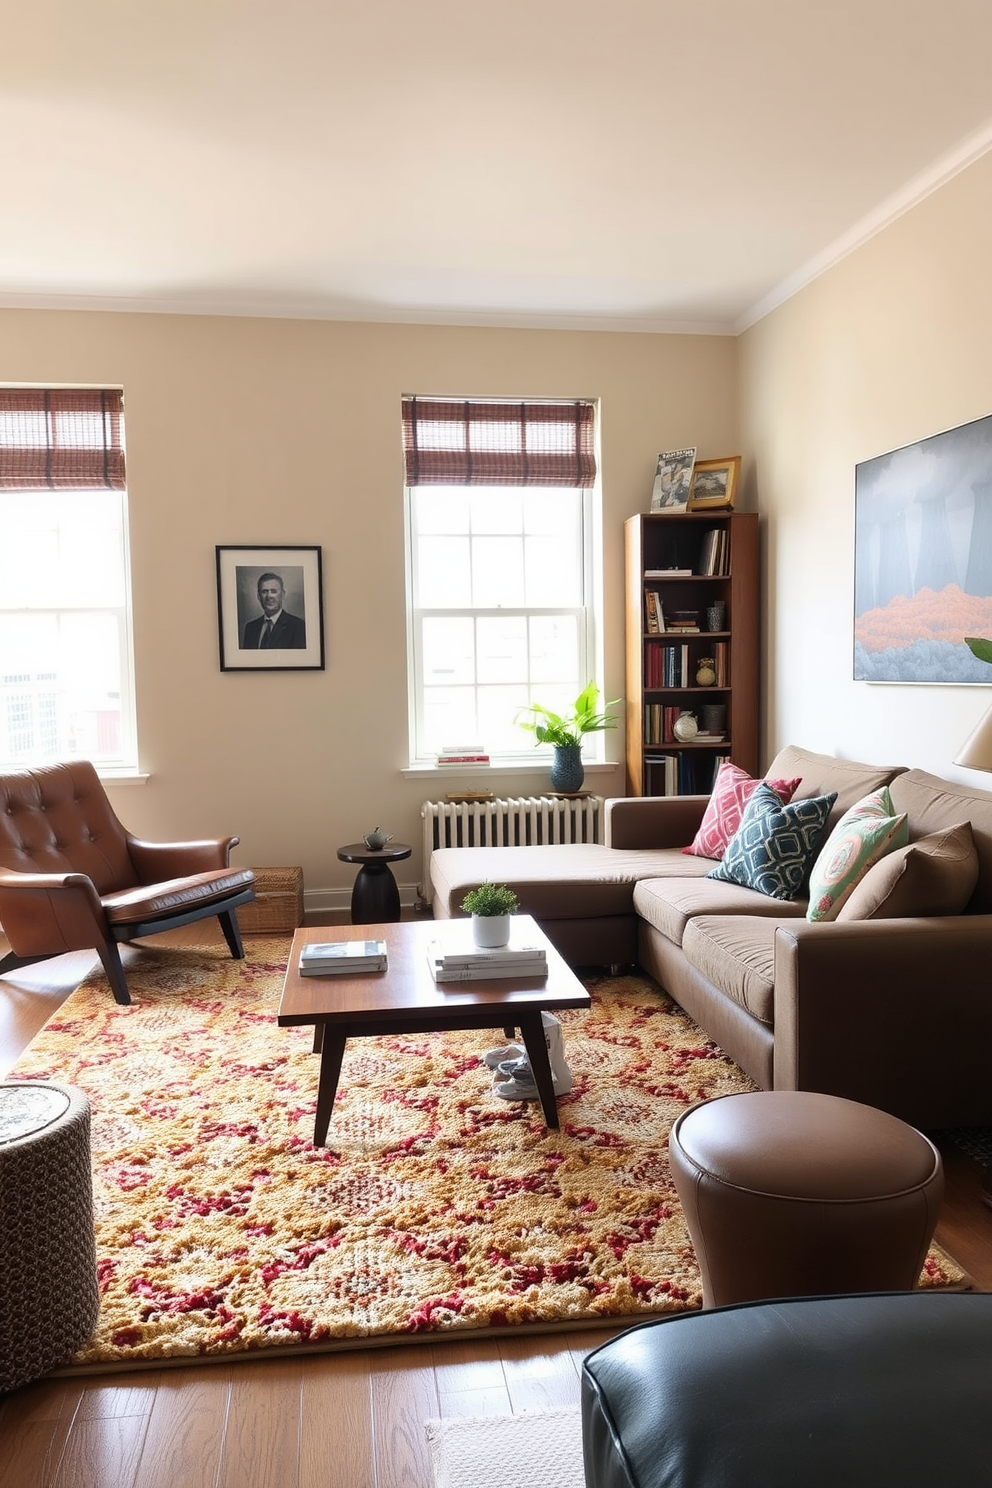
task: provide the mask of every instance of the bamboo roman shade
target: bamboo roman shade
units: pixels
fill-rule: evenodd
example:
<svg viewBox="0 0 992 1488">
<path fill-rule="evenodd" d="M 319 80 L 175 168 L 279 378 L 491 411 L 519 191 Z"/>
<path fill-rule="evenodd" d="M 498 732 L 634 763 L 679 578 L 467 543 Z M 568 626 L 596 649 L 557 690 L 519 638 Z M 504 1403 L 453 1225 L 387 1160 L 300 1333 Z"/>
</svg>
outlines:
<svg viewBox="0 0 992 1488">
<path fill-rule="evenodd" d="M 0 388 L 0 489 L 125 489 L 123 430 L 123 395 L 121 390 Z"/>
<path fill-rule="evenodd" d="M 403 398 L 403 427 L 406 485 L 592 487 L 596 478 L 594 403 L 585 400 L 524 402 L 408 397 Z"/>
</svg>

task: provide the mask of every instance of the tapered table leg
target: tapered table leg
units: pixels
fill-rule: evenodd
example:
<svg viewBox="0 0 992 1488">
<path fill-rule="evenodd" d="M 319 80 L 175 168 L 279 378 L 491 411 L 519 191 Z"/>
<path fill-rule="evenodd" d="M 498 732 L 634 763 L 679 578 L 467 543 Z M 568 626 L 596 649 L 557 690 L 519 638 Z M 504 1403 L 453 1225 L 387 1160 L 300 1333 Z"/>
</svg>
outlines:
<svg viewBox="0 0 992 1488">
<path fill-rule="evenodd" d="M 314 1146 L 323 1146 L 326 1138 L 339 1079 L 346 1039 L 345 1035 L 332 1028 L 324 1027 L 321 1045 L 321 1058 L 314 1135 Z"/>
</svg>

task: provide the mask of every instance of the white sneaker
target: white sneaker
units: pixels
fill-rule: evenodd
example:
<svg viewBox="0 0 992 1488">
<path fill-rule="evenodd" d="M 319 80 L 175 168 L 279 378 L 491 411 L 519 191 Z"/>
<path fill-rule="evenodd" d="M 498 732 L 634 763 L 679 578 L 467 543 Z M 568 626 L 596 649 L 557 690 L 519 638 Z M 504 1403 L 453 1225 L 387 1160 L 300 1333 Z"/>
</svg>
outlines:
<svg viewBox="0 0 992 1488">
<path fill-rule="evenodd" d="M 503 1059 L 494 1066 L 499 1074 L 505 1077 L 505 1081 L 495 1085 L 496 1092 L 504 1099 L 536 1099 L 538 1094 L 526 1050 L 521 1050 L 522 1057 Z M 570 1092 L 573 1082 L 572 1073 L 565 1057 L 562 1029 L 559 1020 L 548 1012 L 542 1012 L 542 1019 L 549 1056 L 553 1087 L 556 1095 L 564 1095 Z"/>
<path fill-rule="evenodd" d="M 525 1048 L 521 1045 L 513 1043 L 487 1051 L 482 1057 L 482 1061 L 489 1069 L 497 1069 L 503 1063 L 516 1061 L 526 1054 Z"/>
</svg>

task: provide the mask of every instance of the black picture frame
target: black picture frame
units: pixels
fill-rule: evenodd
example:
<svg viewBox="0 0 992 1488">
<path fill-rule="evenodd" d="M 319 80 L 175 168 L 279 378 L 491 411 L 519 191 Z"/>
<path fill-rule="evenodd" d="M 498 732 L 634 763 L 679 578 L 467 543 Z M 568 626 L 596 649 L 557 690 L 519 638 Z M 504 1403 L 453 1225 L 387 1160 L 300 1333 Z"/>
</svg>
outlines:
<svg viewBox="0 0 992 1488">
<path fill-rule="evenodd" d="M 222 671 L 324 670 L 325 664 L 323 608 L 322 555 L 320 546 L 262 545 L 216 545 L 216 564 L 220 665 Z M 273 613 L 275 625 L 266 632 L 262 589 L 267 606 L 280 605 Z"/>
</svg>

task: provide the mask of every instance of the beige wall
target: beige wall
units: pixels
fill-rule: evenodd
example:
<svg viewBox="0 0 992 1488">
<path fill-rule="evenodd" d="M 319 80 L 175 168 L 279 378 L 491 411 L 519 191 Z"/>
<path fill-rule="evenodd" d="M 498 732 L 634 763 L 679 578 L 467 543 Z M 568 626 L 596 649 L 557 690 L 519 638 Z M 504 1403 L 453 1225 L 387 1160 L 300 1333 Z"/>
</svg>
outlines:
<svg viewBox="0 0 992 1488">
<path fill-rule="evenodd" d="M 125 389 L 140 759 L 148 783 L 109 786 L 118 813 L 131 829 L 154 838 L 233 832 L 241 834 L 238 863 L 303 865 L 310 907 L 345 904 L 355 870 L 337 861 L 334 850 L 379 823 L 417 850 L 396 872 L 407 898 L 420 876 L 420 803 L 454 787 L 452 778 L 406 777 L 407 725 L 403 526 L 399 422 L 401 393 L 598 397 L 602 408 L 607 696 L 623 693 L 622 522 L 647 506 L 657 451 L 696 442 L 702 456 L 720 456 L 739 448 L 736 342 L 729 338 L 526 331 L 93 313 L 0 311 L 0 382 L 120 383 Z M 304 673 L 219 672 L 213 547 L 239 543 L 322 545 L 325 583 L 326 671 Z M 543 770 L 494 777 L 498 791 L 530 792 L 548 784 Z M 589 780 L 607 795 L 623 793 L 623 770 Z M 623 759 L 620 732 L 608 737 L 612 759 Z"/>
<path fill-rule="evenodd" d="M 743 439 L 755 478 L 764 531 L 765 657 L 764 758 L 787 740 L 854 758 L 906 763 L 981 785 L 982 777 L 951 765 L 953 755 L 992 700 L 985 687 L 878 685 L 852 681 L 854 464 L 992 412 L 989 348 L 992 343 L 992 157 L 990 153 L 740 337 Z"/>
</svg>

